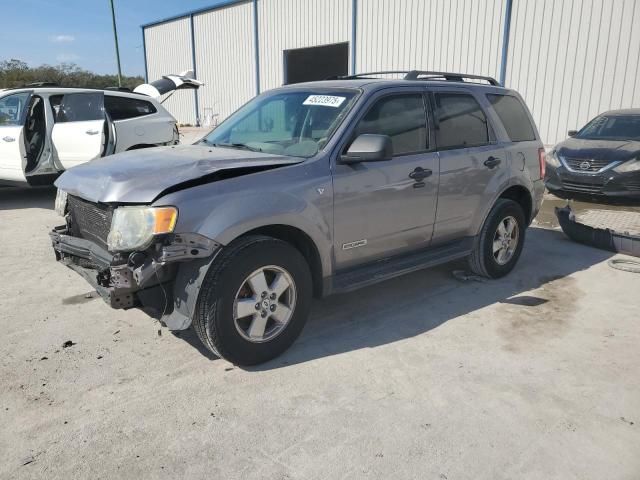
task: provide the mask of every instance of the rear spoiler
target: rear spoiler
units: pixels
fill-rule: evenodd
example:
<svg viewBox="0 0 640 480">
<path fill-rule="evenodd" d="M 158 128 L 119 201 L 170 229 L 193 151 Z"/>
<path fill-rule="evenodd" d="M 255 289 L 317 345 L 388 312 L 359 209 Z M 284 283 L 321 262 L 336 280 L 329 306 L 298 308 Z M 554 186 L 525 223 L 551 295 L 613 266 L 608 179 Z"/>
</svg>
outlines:
<svg viewBox="0 0 640 480">
<path fill-rule="evenodd" d="M 138 93 L 153 97 L 158 98 L 165 94 L 181 89 L 197 89 L 205 83 L 195 79 L 193 70 L 188 70 L 177 74 L 171 74 L 163 76 L 162 78 L 152 82 L 140 85 L 134 89 L 134 93 Z"/>
</svg>

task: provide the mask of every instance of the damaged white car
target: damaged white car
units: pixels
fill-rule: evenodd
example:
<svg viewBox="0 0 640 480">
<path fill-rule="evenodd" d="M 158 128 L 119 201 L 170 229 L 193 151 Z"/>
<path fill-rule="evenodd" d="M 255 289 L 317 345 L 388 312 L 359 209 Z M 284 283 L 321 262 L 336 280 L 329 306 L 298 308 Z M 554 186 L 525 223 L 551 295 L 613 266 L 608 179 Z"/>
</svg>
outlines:
<svg viewBox="0 0 640 480">
<path fill-rule="evenodd" d="M 150 84 L 139 85 L 134 92 L 108 89 L 102 90 L 60 87 L 49 84 L 38 84 L 0 91 L 0 185 L 50 185 L 64 170 L 97 158 L 129 150 L 180 143 L 176 119 L 160 104 L 159 98 L 178 89 L 197 88 L 203 84 L 194 79 L 192 72 L 188 71 L 177 75 L 168 75 Z"/>
</svg>

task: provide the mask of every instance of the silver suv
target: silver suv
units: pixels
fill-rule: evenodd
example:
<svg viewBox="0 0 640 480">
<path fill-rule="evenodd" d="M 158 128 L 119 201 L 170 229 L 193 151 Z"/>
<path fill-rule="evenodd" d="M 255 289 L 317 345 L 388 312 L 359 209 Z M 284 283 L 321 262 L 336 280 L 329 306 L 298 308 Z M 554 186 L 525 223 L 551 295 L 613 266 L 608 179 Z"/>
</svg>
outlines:
<svg viewBox="0 0 640 480">
<path fill-rule="evenodd" d="M 409 71 L 402 79 L 382 79 L 370 74 L 282 87 L 265 93 L 251 100 L 195 145 L 155 148 L 125 153 L 74 168 L 59 177 L 56 208 L 66 221 L 50 233 L 57 259 L 83 275 L 114 308 L 141 307 L 175 331 L 193 326 L 207 349 L 239 365 L 256 364 L 274 358 L 290 346 L 303 329 L 313 298 L 348 291 L 416 270 L 467 257 L 471 271 L 490 278 L 502 277 L 514 267 L 523 247 L 526 229 L 540 208 L 544 189 L 544 150 L 530 114 L 517 92 L 500 87 L 493 78 L 438 72 Z"/>
</svg>

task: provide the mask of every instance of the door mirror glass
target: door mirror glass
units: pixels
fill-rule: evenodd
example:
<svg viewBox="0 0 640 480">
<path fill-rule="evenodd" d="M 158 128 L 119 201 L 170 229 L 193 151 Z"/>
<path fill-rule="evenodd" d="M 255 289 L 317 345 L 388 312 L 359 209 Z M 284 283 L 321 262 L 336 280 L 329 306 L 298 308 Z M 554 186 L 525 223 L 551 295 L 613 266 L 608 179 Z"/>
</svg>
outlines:
<svg viewBox="0 0 640 480">
<path fill-rule="evenodd" d="M 575 137 L 577 135 L 578 131 L 576 130 L 569 130 L 568 132 L 568 136 L 571 137 Z"/>
<path fill-rule="evenodd" d="M 345 155 L 341 155 L 341 162 L 347 164 L 363 162 L 371 162 L 392 160 L 393 155 L 393 147 L 391 138 L 387 135 L 371 134 L 362 134 L 356 138 L 349 148 Z"/>
</svg>

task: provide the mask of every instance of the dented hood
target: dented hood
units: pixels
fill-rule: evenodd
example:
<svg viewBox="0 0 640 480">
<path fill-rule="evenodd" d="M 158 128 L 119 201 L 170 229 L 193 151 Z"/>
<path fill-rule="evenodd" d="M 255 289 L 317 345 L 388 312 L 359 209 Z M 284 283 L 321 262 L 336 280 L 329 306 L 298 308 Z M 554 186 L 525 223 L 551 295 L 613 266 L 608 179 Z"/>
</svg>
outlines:
<svg viewBox="0 0 640 480">
<path fill-rule="evenodd" d="M 241 169 L 243 174 L 262 169 L 288 165 L 302 162 L 303 158 L 282 156 L 229 148 L 218 148 L 201 145 L 185 145 L 181 146 L 151 148 L 131 151 L 98 159 L 69 169 L 58 178 L 54 185 L 68 193 L 93 202 L 143 204 L 152 202 L 168 189 L 180 188 L 181 184 L 208 177 L 213 181 L 217 172 Z"/>
</svg>

